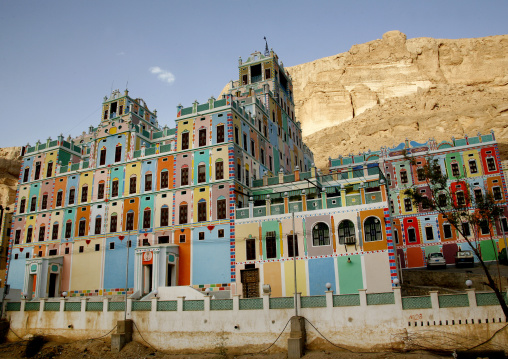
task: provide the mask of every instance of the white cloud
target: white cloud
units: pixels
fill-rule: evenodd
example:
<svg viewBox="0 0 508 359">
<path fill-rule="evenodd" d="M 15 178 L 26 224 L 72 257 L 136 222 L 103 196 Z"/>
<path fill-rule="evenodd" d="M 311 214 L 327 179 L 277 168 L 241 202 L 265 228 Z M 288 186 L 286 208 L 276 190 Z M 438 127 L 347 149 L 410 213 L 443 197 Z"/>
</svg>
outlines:
<svg viewBox="0 0 508 359">
<path fill-rule="evenodd" d="M 153 66 L 148 70 L 153 74 L 157 75 L 157 78 L 162 81 L 170 84 L 174 82 L 175 81 L 175 77 L 172 73 L 157 66 Z"/>
</svg>

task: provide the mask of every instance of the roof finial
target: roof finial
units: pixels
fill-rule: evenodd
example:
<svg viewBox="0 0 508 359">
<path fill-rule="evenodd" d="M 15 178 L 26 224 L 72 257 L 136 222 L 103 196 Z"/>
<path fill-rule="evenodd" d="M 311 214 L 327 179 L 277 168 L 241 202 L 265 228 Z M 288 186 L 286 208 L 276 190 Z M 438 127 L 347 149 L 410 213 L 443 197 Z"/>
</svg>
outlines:
<svg viewBox="0 0 508 359">
<path fill-rule="evenodd" d="M 265 44 L 265 50 L 264 54 L 265 56 L 269 56 L 270 55 L 269 51 L 266 37 L 264 37 L 265 42 L 266 46 Z"/>
</svg>

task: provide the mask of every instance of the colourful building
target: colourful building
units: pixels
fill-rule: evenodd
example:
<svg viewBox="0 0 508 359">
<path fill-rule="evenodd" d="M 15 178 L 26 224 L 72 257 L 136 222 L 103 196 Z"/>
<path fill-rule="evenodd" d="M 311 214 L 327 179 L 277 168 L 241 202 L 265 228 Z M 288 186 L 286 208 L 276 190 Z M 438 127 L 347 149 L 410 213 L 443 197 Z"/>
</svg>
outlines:
<svg viewBox="0 0 508 359">
<path fill-rule="evenodd" d="M 507 190 L 496 141 L 493 133 L 485 135 L 480 135 L 438 143 L 432 139 L 423 144 L 407 141 L 394 148 L 383 148 L 379 151 L 371 152 L 329 160 L 330 173 L 338 175 L 346 171 L 358 169 L 374 164 L 379 165 L 387 180 L 391 213 L 393 220 L 393 235 L 397 250 L 397 259 L 401 267 L 421 267 L 426 265 L 426 258 L 429 253 L 442 252 L 448 264 L 454 263 L 455 253 L 459 250 L 467 250 L 469 245 L 442 215 L 420 206 L 416 207 L 404 193 L 407 188 L 415 184 L 422 193 L 430 193 L 423 176 L 422 167 L 430 158 L 438 163 L 443 174 L 447 175 L 449 190 L 458 200 L 471 198 L 470 207 L 473 211 L 475 198 L 490 193 L 498 204 L 505 208 L 505 215 L 496 219 L 492 228 L 482 228 L 476 232 L 469 223 L 463 223 L 464 230 L 478 247 L 484 260 L 495 260 L 498 252 L 505 247 L 504 232 L 508 233 L 507 212 Z M 469 190 L 470 197 L 464 194 Z M 414 166 L 408 157 L 414 160 Z"/>
<path fill-rule="evenodd" d="M 178 107 L 175 129 L 159 126 L 156 110 L 151 111 L 143 99 L 130 97 L 127 89 L 123 94 L 116 90 L 104 98 L 100 123 L 76 139 L 62 137 L 22 148 L 23 163 L 20 174 L 10 241 L 8 282 L 15 288 L 20 288 L 29 298 L 58 296 L 65 290 L 73 296 L 113 295 L 128 292 L 135 297 L 141 297 L 162 286 L 193 286 L 197 288 L 211 287 L 218 291 L 233 292 L 237 281 L 236 258 L 235 211 L 247 205 L 253 183 L 258 179 L 278 173 L 292 173 L 296 167 L 309 171 L 313 162 L 312 154 L 302 141 L 300 123 L 295 120 L 291 79 L 273 51 L 263 54 L 257 52 L 239 63 L 239 80 L 231 84 L 230 91 L 219 99 L 211 98 L 204 104 L 194 103 L 190 108 Z M 127 289 L 125 270 L 128 250 L 129 254 Z"/>
</svg>

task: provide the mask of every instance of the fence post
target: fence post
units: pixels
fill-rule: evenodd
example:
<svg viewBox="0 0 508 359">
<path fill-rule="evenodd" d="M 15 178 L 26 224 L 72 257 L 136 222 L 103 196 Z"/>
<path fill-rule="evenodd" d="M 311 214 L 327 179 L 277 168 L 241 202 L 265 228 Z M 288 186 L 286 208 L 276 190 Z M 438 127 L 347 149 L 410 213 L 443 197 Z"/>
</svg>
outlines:
<svg viewBox="0 0 508 359">
<path fill-rule="evenodd" d="M 432 309 L 439 309 L 439 304 L 438 291 L 429 291 L 430 297 L 431 299 Z"/>
<path fill-rule="evenodd" d="M 64 312 L 65 308 L 65 304 L 66 300 L 63 296 L 61 299 L 60 297 L 60 305 L 59 310 L 60 312 Z"/>
<path fill-rule="evenodd" d="M 466 291 L 468 297 L 469 305 L 470 308 L 474 308 L 477 307 L 477 304 L 475 290 L 474 288 L 467 288 Z"/>
<path fill-rule="evenodd" d="M 205 312 L 209 312 L 210 310 L 210 305 L 211 299 L 210 295 L 206 295 L 204 298 L 204 310 Z"/>
<path fill-rule="evenodd" d="M 42 315 L 42 312 L 44 312 L 44 308 L 46 300 L 45 298 L 41 298 L 39 299 L 40 305 L 39 311 Z"/>
<path fill-rule="evenodd" d="M 81 306 L 80 309 L 81 313 L 85 313 L 86 312 L 86 308 L 87 298 L 82 298 L 80 302 L 81 302 Z"/>
<path fill-rule="evenodd" d="M 126 302 L 127 308 L 125 308 L 126 312 L 126 319 L 132 319 L 132 298 L 127 298 L 127 304 Z"/>
<path fill-rule="evenodd" d="M 296 303 L 299 315 L 301 316 L 301 292 L 297 292 L 296 295 L 297 293 L 297 303 Z"/>
<path fill-rule="evenodd" d="M 333 308 L 333 290 L 328 290 L 330 291 L 325 291 L 326 303 L 327 308 Z"/>
<path fill-rule="evenodd" d="M 263 310 L 267 313 L 269 312 L 270 306 L 270 293 L 263 293 Z"/>
<path fill-rule="evenodd" d="M 359 292 L 360 306 L 365 307 L 367 306 L 367 301 L 366 290 L 368 289 L 360 289 L 358 290 Z"/>
<path fill-rule="evenodd" d="M 157 297 L 153 298 L 151 300 L 152 305 L 151 303 L 151 310 L 152 312 L 156 312 L 157 311 L 157 307 L 158 299 Z"/>
<path fill-rule="evenodd" d="M 395 287 L 393 288 L 395 304 L 398 310 L 402 309 L 402 305 L 401 288 L 399 287 Z"/>
<path fill-rule="evenodd" d="M 21 299 L 20 301 L 21 303 L 20 312 L 23 313 L 25 312 L 25 309 L 26 299 Z"/>
<path fill-rule="evenodd" d="M 239 294 L 235 294 L 234 296 L 233 294 L 233 311 L 235 312 L 239 311 L 239 304 L 240 296 Z"/>
<path fill-rule="evenodd" d="M 108 311 L 108 302 L 109 302 L 108 298 L 104 298 L 103 301 L 103 313 L 109 312 Z"/>
<path fill-rule="evenodd" d="M 186 296 L 180 296 L 178 297 L 177 298 L 177 310 L 178 312 L 182 312 L 183 310 L 183 304 L 185 297 Z"/>
</svg>

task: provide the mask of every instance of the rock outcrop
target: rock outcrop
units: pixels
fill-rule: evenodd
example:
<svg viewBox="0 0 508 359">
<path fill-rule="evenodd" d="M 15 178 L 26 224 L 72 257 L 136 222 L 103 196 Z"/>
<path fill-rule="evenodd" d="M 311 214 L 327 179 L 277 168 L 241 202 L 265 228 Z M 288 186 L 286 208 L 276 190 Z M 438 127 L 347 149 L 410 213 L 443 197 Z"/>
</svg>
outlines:
<svg viewBox="0 0 508 359">
<path fill-rule="evenodd" d="M 21 164 L 20 151 L 20 147 L 9 147 L 7 148 L 0 148 L 0 205 L 5 206 L 3 207 L 10 206 L 12 207 L 15 201 L 16 193 L 16 188 L 20 171 Z"/>
<path fill-rule="evenodd" d="M 379 40 L 352 46 L 348 52 L 287 68 L 293 79 L 296 115 L 301 123 L 306 142 L 314 152 L 317 166 L 322 168 L 326 166 L 327 158 L 345 154 L 397 144 L 408 138 L 418 141 L 426 141 L 431 137 L 440 140 L 494 130 L 504 158 L 508 153 L 508 34 L 483 38 L 450 40 L 444 39 L 422 38 L 408 39 L 400 31 L 389 31 Z"/>
</svg>

